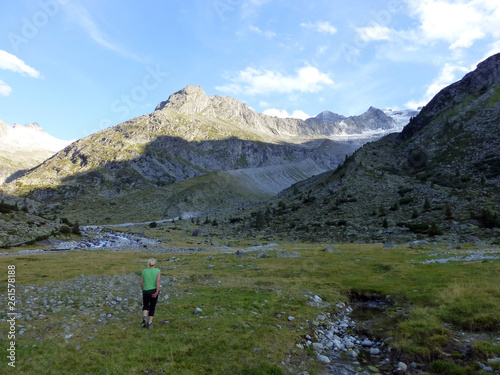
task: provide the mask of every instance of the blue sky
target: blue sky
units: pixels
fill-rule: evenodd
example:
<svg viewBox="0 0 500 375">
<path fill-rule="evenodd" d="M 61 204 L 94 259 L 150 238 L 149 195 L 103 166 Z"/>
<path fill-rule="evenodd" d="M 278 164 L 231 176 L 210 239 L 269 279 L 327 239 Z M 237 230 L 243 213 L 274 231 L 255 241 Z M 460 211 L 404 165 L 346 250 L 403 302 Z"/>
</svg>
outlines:
<svg viewBox="0 0 500 375">
<path fill-rule="evenodd" d="M 300 0 L 152 0 L 145 2 L 126 0 L 5 0 L 0 2 L 0 117 L 6 124 L 37 122 L 52 135 L 62 139 L 80 138 L 102 129 L 153 111 L 156 105 L 189 84 L 203 87 L 207 94 L 235 97 L 258 112 L 286 116 L 307 117 L 328 110 L 345 115 L 361 114 L 370 107 L 399 109 L 416 107 L 425 104 L 443 87 L 460 79 L 479 62 L 500 51 L 500 2 L 496 0 Z"/>
</svg>

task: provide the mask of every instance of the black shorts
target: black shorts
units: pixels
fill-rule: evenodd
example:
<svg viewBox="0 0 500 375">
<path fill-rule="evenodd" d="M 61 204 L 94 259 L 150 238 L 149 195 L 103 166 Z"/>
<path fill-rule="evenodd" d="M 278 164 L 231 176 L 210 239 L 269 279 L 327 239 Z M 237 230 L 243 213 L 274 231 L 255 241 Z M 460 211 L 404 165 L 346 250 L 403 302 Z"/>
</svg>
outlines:
<svg viewBox="0 0 500 375">
<path fill-rule="evenodd" d="M 143 310 L 148 310 L 148 315 L 150 316 L 154 316 L 155 309 L 158 298 L 159 297 L 153 298 L 152 295 L 156 292 L 156 288 L 151 290 L 143 290 Z"/>
</svg>

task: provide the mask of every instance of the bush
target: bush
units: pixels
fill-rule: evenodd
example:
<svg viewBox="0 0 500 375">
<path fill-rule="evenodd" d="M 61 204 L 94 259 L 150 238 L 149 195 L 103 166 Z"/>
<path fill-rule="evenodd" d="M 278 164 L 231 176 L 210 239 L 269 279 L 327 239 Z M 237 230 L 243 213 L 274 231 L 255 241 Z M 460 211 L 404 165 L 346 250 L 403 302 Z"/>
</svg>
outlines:
<svg viewBox="0 0 500 375">
<path fill-rule="evenodd" d="M 427 232 L 429 236 L 434 236 L 443 234 L 442 233 L 442 232 L 438 226 L 437 223 L 433 222 L 430 226 Z"/>
<path fill-rule="evenodd" d="M 0 213 L 10 213 L 10 212 L 18 210 L 18 209 L 17 205 L 13 205 L 5 203 L 5 202 L 3 199 L 0 203 Z"/>
<path fill-rule="evenodd" d="M 59 228 L 59 232 L 62 234 L 71 234 L 71 229 L 68 225 L 64 224 Z"/>
<path fill-rule="evenodd" d="M 408 198 L 402 198 L 399 200 L 399 204 L 401 205 L 405 205 L 409 204 L 413 202 L 414 198 L 410 197 L 406 197 Z"/>
<path fill-rule="evenodd" d="M 490 228 L 500 227 L 500 221 L 497 214 L 492 212 L 487 208 L 483 208 L 480 214 L 478 215 L 473 216 L 473 218 L 477 219 L 482 227 L 486 228 Z"/>
<path fill-rule="evenodd" d="M 75 222 L 75 224 L 72 229 L 72 234 L 78 235 L 82 235 L 82 234 L 79 223 L 77 222 L 79 221 Z"/>
</svg>

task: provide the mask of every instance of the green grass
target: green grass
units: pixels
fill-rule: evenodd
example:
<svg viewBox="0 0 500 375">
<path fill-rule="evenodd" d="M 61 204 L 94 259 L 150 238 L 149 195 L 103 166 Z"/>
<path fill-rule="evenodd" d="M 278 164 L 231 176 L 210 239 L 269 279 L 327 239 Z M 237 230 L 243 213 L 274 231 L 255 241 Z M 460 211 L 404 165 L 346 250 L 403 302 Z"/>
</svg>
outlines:
<svg viewBox="0 0 500 375">
<path fill-rule="evenodd" d="M 81 275 L 114 275 L 139 273 L 146 259 L 152 256 L 157 257 L 172 298 L 159 303 L 155 319 L 157 326 L 151 331 L 140 329 L 140 311 L 124 316 L 121 322 L 114 322 L 102 327 L 86 316 L 65 316 L 61 313 L 50 316 L 34 331 L 18 337 L 17 367 L 26 373 L 49 374 L 55 373 L 94 374 L 288 374 L 287 368 L 319 375 L 322 370 L 311 351 L 298 349 L 294 344 L 302 342 L 305 335 L 313 330 L 309 322 L 320 312 L 335 313 L 335 303 L 348 300 L 355 295 L 374 295 L 384 297 L 390 304 L 383 318 L 373 325 L 371 333 L 383 339 L 391 336 L 389 343 L 395 353 L 407 359 L 430 365 L 444 373 L 457 373 L 454 369 L 469 365 L 472 370 L 476 361 L 500 354 L 500 346 L 486 337 L 497 337 L 500 318 L 500 297 L 496 281 L 500 272 L 500 260 L 477 263 L 450 262 L 443 264 L 419 264 L 438 250 L 427 247 L 383 249 L 381 245 L 336 245 L 338 252 L 322 252 L 327 244 L 279 243 L 277 247 L 300 257 L 277 257 L 278 251 L 269 251 L 270 258 L 259 258 L 257 252 L 248 253 L 241 260 L 233 254 L 211 250 L 187 254 L 157 254 L 145 252 L 112 252 L 96 251 L 4 256 L 0 258 L 0 269 L 6 270 L 8 264 L 15 264 L 17 283 L 25 285 L 72 279 Z M 462 358 L 452 344 L 459 330 L 486 335 L 474 345 L 474 358 Z M 81 325 L 70 340 L 65 340 L 61 322 L 65 319 L 76 319 Z M 309 305 L 308 297 L 320 295 L 326 304 L 322 309 Z M 244 240 L 230 251 L 247 248 Z M 179 260 L 167 263 L 168 256 L 177 256 Z M 193 313 L 197 306 L 204 311 L 198 315 Z M 0 327 L 5 333 L 6 323 L 1 322 Z M 173 238 L 178 246 L 183 239 Z M 289 315 L 296 317 L 293 321 L 286 320 Z M 0 293 L 5 294 L 4 282 Z M 149 234 L 153 229 L 142 229 Z"/>
</svg>

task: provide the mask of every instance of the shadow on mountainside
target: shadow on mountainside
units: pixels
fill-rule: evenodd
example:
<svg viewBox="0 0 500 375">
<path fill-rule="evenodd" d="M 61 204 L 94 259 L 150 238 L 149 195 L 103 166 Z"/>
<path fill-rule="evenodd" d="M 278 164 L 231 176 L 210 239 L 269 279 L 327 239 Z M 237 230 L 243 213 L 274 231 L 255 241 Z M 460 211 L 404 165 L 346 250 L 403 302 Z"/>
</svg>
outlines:
<svg viewBox="0 0 500 375">
<path fill-rule="evenodd" d="M 131 216 L 141 221 L 177 216 L 187 212 L 204 212 L 243 206 L 265 200 L 295 183 L 334 168 L 359 147 L 361 142 L 340 142 L 323 139 L 311 141 L 300 144 L 282 143 L 278 144 L 244 140 L 234 137 L 221 140 L 194 141 L 190 142 L 180 137 L 160 136 L 142 144 L 134 144 L 126 141 L 127 134 L 122 135 L 126 138 L 116 140 L 108 134 L 97 133 L 74 143 L 29 172 L 20 179 L 11 179 L 9 188 L 20 196 L 35 200 L 39 211 L 52 214 L 72 216 L 73 220 L 85 218 L 83 222 L 132 220 Z M 269 188 L 275 182 L 279 189 Z"/>
</svg>

